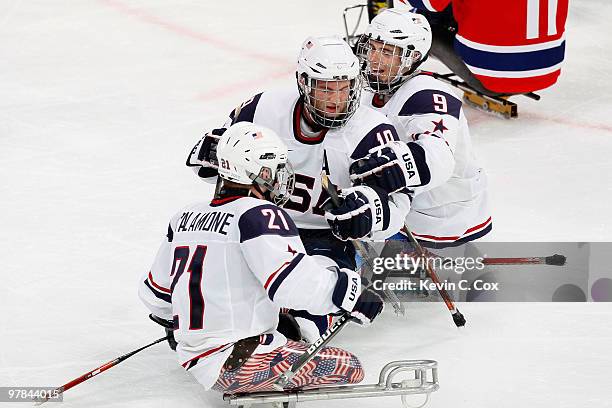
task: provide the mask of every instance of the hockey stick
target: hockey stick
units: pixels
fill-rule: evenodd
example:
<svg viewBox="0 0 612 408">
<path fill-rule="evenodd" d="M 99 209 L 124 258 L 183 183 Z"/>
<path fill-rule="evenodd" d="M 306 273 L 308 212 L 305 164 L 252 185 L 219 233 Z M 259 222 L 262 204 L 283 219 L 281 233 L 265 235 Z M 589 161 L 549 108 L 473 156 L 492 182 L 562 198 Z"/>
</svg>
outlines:
<svg viewBox="0 0 612 408">
<path fill-rule="evenodd" d="M 457 327 L 461 327 L 465 325 L 466 321 L 464 317 L 455 306 L 450 296 L 444 288 L 435 272 L 427 262 L 423 262 L 426 266 L 426 272 L 430 279 L 435 283 L 440 294 L 452 315 L 454 323 Z M 335 205 L 339 205 L 339 197 L 337 187 L 330 182 L 328 177 L 324 172 L 322 175 L 322 186 L 328 193 L 332 201 Z M 425 251 L 409 230 L 404 222 L 404 228 L 409 240 L 416 250 L 419 256 L 424 258 L 424 261 L 427 261 L 427 255 Z M 358 250 L 362 246 L 362 243 L 358 241 L 352 241 Z"/>
<path fill-rule="evenodd" d="M 319 339 L 314 342 L 298 359 L 289 369 L 282 373 L 272 386 L 274 388 L 279 391 L 283 391 L 287 385 L 300 369 L 304 367 L 312 358 L 338 334 L 343 327 L 353 319 L 349 313 L 346 312 L 341 315 L 339 319 L 328 328 Z M 337 206 L 341 203 L 336 186 L 330 182 L 327 175 L 323 172 L 322 177 L 322 186 L 328 193 L 333 204 Z M 356 241 L 352 241 L 360 255 L 365 260 L 366 250 L 361 242 Z"/>
<path fill-rule="evenodd" d="M 560 266 L 564 266 L 566 263 L 566 259 L 565 255 L 555 254 L 554 255 L 543 257 L 492 257 L 482 258 L 483 265 L 539 265 Z M 454 260 L 451 258 L 443 258 L 440 256 L 429 251 L 427 251 L 428 258 L 433 258 L 442 259 L 442 265 L 451 267 L 454 266 Z"/>
<path fill-rule="evenodd" d="M 50 392 L 48 396 L 36 402 L 36 405 L 41 405 L 49 400 L 51 395 L 55 394 L 54 398 L 59 395 L 81 383 L 119 364 L 137 353 L 163 341 L 168 339 L 167 335 L 149 344 L 138 349 L 118 357 L 94 369 Z"/>
<path fill-rule="evenodd" d="M 343 327 L 353 319 L 349 313 L 343 313 L 337 321 L 332 324 L 323 334 L 320 338 L 313 343 L 298 359 L 288 370 L 279 375 L 279 377 L 272 386 L 278 391 L 282 391 L 301 368 L 302 368 L 325 346 L 338 334 Z"/>
<path fill-rule="evenodd" d="M 445 74 L 441 74 L 431 71 L 426 71 L 422 70 L 421 73 L 431 76 L 436 79 L 440 80 L 449 84 L 463 91 L 474 92 L 480 95 L 489 97 L 500 102 L 504 102 L 499 98 L 485 95 L 477 91 L 467 84 L 466 82 L 454 79 L 451 77 L 458 77 L 455 73 Z M 517 94 L 518 95 L 522 95 L 531 99 L 538 101 L 541 99 L 540 95 L 536 94 L 532 92 Z"/>
<path fill-rule="evenodd" d="M 544 257 L 528 257 L 506 258 L 484 258 L 482 262 L 486 265 L 535 265 L 539 264 L 555 266 L 564 266 L 566 262 L 566 257 L 563 255 L 555 254 L 550 256 Z"/>
<path fill-rule="evenodd" d="M 457 327 L 462 327 L 466 324 L 466 319 L 456 307 L 452 299 L 440 281 L 435 271 L 427 261 L 427 253 L 413 235 L 406 224 L 404 222 L 404 230 L 410 242 L 414 247 L 418 255 L 423 258 L 425 268 L 427 275 L 436 286 L 439 293 L 451 314 L 454 322 Z"/>
<path fill-rule="evenodd" d="M 328 175 L 322 172 L 321 179 L 323 188 L 328 194 L 334 206 L 338 207 L 341 203 L 337 187 L 330 181 Z M 351 241 L 360 257 L 364 260 L 370 269 L 374 270 L 371 259 L 370 252 L 362 242 L 357 240 L 353 240 Z M 391 301 L 395 312 L 398 315 L 405 316 L 405 308 L 394 292 L 386 289 L 384 291 L 385 296 Z"/>
</svg>

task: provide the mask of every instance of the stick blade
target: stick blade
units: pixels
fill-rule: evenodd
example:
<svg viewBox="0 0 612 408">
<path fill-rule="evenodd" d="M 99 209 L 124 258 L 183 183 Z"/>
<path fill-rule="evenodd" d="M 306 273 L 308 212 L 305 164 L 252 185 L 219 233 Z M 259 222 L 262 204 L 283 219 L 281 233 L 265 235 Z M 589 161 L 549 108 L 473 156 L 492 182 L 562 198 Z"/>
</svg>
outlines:
<svg viewBox="0 0 612 408">
<path fill-rule="evenodd" d="M 549 256 L 545 258 L 545 263 L 548 265 L 561 266 L 565 265 L 566 261 L 566 257 L 562 255 L 556 254 L 555 255 Z"/>
<path fill-rule="evenodd" d="M 458 311 L 460 310 L 456 310 L 455 313 L 452 314 L 453 320 L 454 322 L 457 327 L 461 327 L 465 326 L 466 322 L 466 320 L 462 314 Z"/>
</svg>

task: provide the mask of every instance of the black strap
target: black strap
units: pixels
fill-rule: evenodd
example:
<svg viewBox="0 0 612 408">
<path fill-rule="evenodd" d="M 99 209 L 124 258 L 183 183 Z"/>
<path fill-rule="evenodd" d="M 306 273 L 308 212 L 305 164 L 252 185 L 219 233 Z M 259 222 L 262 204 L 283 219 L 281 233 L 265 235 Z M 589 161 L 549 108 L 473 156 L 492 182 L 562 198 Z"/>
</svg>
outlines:
<svg viewBox="0 0 612 408">
<path fill-rule="evenodd" d="M 231 354 L 229 355 L 224 364 L 224 369 L 228 371 L 234 371 L 239 369 L 253 353 L 257 347 L 260 343 L 260 336 L 255 336 L 243 339 L 235 343 Z"/>
</svg>

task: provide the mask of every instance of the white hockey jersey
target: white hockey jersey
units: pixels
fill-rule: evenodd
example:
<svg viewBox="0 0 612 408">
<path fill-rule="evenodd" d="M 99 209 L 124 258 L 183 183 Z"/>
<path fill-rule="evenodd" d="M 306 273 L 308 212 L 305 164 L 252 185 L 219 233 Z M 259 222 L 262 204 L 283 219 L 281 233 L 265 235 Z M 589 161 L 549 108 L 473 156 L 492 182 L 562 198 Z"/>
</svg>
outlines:
<svg viewBox="0 0 612 408">
<path fill-rule="evenodd" d="M 360 106 L 344 127 L 333 129 L 323 130 L 318 138 L 305 138 L 301 128 L 302 103 L 296 86 L 289 89 L 263 92 L 255 96 L 233 111 L 225 127 L 237 122 L 244 121 L 252 122 L 270 128 L 278 134 L 288 147 L 288 159 L 296 172 L 296 185 L 290 201 L 282 207 L 291 215 L 299 229 L 328 229 L 329 226 L 320 207 L 327 197 L 321 186 L 321 174 L 324 170 L 329 176 L 330 180 L 340 188 L 350 187 L 349 166 L 355 160 L 366 156 L 371 148 L 392 140 L 398 140 L 396 129 L 384 115 L 368 107 Z M 382 240 L 397 233 L 403 225 L 403 221 L 410 208 L 410 199 L 405 193 L 396 193 L 389 196 L 390 214 L 390 224 L 385 230 L 375 233 L 371 239 Z M 199 176 L 212 182 L 216 182 L 216 173 L 209 168 L 203 168 L 197 163 L 201 141 L 192 151 L 186 163 L 193 168 Z"/>
<path fill-rule="evenodd" d="M 234 342 L 253 336 L 262 335 L 266 338 L 254 353 L 266 353 L 286 343 L 286 338 L 276 331 L 280 307 L 307 310 L 313 314 L 324 315 L 340 311 L 332 302 L 332 294 L 337 281 L 337 274 L 321 266 L 306 254 L 295 225 L 285 211 L 265 201 L 254 198 L 236 196 L 188 206 L 173 216 L 169 224 L 167 238 L 163 240 L 150 271 L 142 277 L 138 295 L 154 315 L 174 321 L 178 361 L 208 389 L 216 382 L 221 368 L 230 353 Z"/>
<path fill-rule="evenodd" d="M 362 104 L 369 106 L 385 114 L 395 126 L 402 141 L 418 144 L 423 149 L 430 176 L 429 183 L 415 189 L 411 209 L 406 219 L 407 224 L 417 239 L 439 244 L 468 241 L 479 237 L 489 232 L 492 226 L 487 197 L 487 178 L 483 168 L 479 165 L 473 151 L 468 126 L 462 107 L 462 102 L 447 85 L 427 75 L 416 75 L 400 87 L 385 104 L 378 95 L 365 91 L 362 95 Z"/>
</svg>

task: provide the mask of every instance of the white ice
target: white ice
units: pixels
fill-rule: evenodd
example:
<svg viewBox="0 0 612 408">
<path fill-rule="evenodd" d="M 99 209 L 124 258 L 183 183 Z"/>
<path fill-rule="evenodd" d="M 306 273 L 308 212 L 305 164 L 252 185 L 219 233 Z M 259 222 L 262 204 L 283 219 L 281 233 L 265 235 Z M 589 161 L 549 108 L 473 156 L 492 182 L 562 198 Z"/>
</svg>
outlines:
<svg viewBox="0 0 612 408">
<path fill-rule="evenodd" d="M 0 5 L 0 386 L 59 385 L 109 360 L 161 336 L 160 329 L 148 320 L 136 294 L 138 278 L 149 266 L 170 216 L 184 204 L 209 198 L 211 192 L 183 165 L 187 152 L 206 128 L 219 124 L 232 108 L 259 90 L 294 83 L 293 66 L 300 42 L 309 34 L 341 33 L 341 10 L 356 0 L 312 1 L 78 0 L 1 0 Z M 505 120 L 467 108 L 475 147 L 489 174 L 494 226 L 490 241 L 611 241 L 612 139 L 612 29 L 608 28 L 612 8 L 607 0 L 572 1 L 567 28 L 567 56 L 559 84 L 543 92 L 540 103 L 518 97 L 520 119 Z M 335 342 L 360 356 L 371 381 L 386 360 L 428 357 L 439 361 L 441 389 L 432 396 L 431 407 L 611 407 L 612 343 L 611 304 L 514 303 L 510 304 L 471 303 L 459 305 L 469 322 L 465 330 L 457 331 L 441 303 L 412 304 L 403 319 L 386 312 L 370 330 L 351 326 Z M 64 407 L 224 407 L 219 395 L 206 392 L 178 365 L 166 345 L 158 345 L 66 393 Z M 308 407 L 362 407 L 399 406 L 399 398 L 307 403 Z"/>
</svg>

